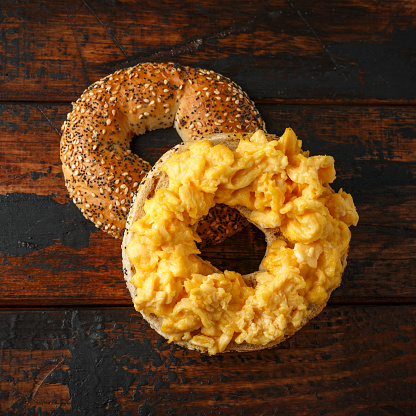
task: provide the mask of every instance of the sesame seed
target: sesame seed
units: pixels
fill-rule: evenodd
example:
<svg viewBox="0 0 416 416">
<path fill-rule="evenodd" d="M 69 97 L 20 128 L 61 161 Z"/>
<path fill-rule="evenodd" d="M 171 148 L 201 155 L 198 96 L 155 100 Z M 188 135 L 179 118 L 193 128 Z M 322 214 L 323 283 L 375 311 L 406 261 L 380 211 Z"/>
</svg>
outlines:
<svg viewBox="0 0 416 416">
<path fill-rule="evenodd" d="M 112 120 L 111 119 L 107 119 L 106 121 L 106 125 L 110 125 L 112 122 Z"/>
</svg>

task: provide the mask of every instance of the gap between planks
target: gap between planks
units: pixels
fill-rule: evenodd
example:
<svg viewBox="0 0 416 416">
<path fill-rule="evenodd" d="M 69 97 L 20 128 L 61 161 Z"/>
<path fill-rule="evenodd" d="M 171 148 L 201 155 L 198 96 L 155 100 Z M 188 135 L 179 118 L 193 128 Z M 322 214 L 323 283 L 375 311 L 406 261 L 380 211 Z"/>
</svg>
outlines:
<svg viewBox="0 0 416 416">
<path fill-rule="evenodd" d="M 17 303 L 3 301 L 0 307 L 0 311 L 15 310 L 15 309 L 24 310 L 39 310 L 72 309 L 121 309 L 132 310 L 134 309 L 133 304 L 121 303 L 107 304 L 87 304 L 87 302 L 71 303 L 62 303 L 56 304 L 52 303 L 34 304 L 28 304 L 26 301 L 25 305 Z M 357 298 L 345 299 L 331 298 L 326 308 L 370 306 L 378 307 L 381 306 L 385 307 L 392 306 L 414 306 L 416 303 L 416 297 L 404 298 L 406 297 L 396 297 L 398 298 L 386 297 L 383 301 L 378 298 L 369 297 L 364 299 Z"/>
<path fill-rule="evenodd" d="M 395 99 L 391 100 L 385 99 L 380 100 L 376 99 L 372 100 L 366 99 L 361 100 L 357 99 L 350 100 L 346 99 L 332 100 L 334 99 L 316 99 L 312 100 L 304 99 L 288 99 L 288 100 L 277 98 L 251 98 L 256 105 L 268 105 L 297 106 L 301 105 L 308 106 L 330 106 L 369 107 L 416 107 L 416 101 L 414 101 Z M 82 91 L 77 95 L 67 94 L 72 98 L 67 100 L 57 99 L 59 100 L 49 99 L 43 99 L 44 97 L 35 98 L 34 100 L 29 100 L 26 98 L 22 100 L 16 99 L 7 99 L 7 97 L 0 98 L 0 105 L 34 105 L 38 104 L 45 105 L 71 105 L 71 103 L 76 101 L 81 95 Z"/>
</svg>

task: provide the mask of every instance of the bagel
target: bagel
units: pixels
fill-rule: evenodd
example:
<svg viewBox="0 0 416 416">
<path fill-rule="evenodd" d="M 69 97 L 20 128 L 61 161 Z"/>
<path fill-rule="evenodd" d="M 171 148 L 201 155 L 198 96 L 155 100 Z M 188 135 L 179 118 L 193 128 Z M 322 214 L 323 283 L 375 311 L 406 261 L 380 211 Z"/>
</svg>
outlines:
<svg viewBox="0 0 416 416">
<path fill-rule="evenodd" d="M 273 347 L 297 331 L 324 308 L 333 290 L 340 285 L 343 271 L 345 267 L 350 238 L 349 225 L 357 225 L 358 217 L 351 196 L 341 190 L 336 193 L 327 185 L 335 179 L 334 160 L 329 156 L 313 156 L 301 150 L 301 143 L 291 129 L 287 129 L 281 138 L 259 131 L 254 134 L 213 134 L 195 142 L 178 145 L 163 155 L 143 181 L 130 210 L 122 246 L 124 276 L 135 307 L 161 336 L 184 347 L 214 354 L 227 351 L 247 351 Z M 244 276 L 228 271 L 222 272 L 200 257 L 196 244 L 200 239 L 195 230 L 199 221 L 215 203 L 224 203 L 235 208 L 264 233 L 267 245 L 265 256 L 258 271 Z"/>
<path fill-rule="evenodd" d="M 165 64 L 146 63 L 116 72 L 91 85 L 74 104 L 63 125 L 60 152 L 66 186 L 72 199 L 86 218 L 90 219 L 97 227 L 115 237 L 122 238 L 126 219 L 133 196 L 140 182 L 151 166 L 130 150 L 130 142 L 134 135 L 142 135 L 145 131 L 174 126 L 183 141 L 189 141 L 202 134 L 222 132 L 255 131 L 265 125 L 253 103 L 242 89 L 229 79 L 212 71 L 179 66 L 171 63 Z M 233 220 L 225 227 L 217 222 L 217 228 L 205 233 L 205 239 L 219 240 L 218 233 L 228 234 L 241 223 L 234 211 L 230 211 Z"/>
</svg>

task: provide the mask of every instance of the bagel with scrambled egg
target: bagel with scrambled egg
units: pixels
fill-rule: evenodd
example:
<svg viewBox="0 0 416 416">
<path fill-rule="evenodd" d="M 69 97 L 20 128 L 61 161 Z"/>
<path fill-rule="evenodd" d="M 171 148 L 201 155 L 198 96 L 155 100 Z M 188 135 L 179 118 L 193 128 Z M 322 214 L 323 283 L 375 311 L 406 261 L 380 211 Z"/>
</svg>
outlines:
<svg viewBox="0 0 416 416">
<path fill-rule="evenodd" d="M 340 285 L 350 241 L 349 226 L 358 224 L 358 217 L 351 196 L 343 191 L 335 192 L 327 185 L 335 179 L 334 160 L 329 156 L 311 156 L 301 149 L 301 142 L 290 128 L 280 137 L 266 134 L 260 130 L 253 134 L 219 134 L 207 136 L 198 141 L 179 145 L 163 155 L 141 184 L 129 214 L 122 246 L 124 276 L 135 307 L 158 333 L 170 341 L 189 348 L 213 354 L 229 351 L 247 351 L 273 347 L 297 331 L 324 308 L 333 290 Z M 200 252 L 195 244 L 201 240 L 196 231 L 199 222 L 216 203 L 223 203 L 236 209 L 264 233 L 267 244 L 265 256 L 258 271 L 244 276 L 228 270 L 222 272 L 199 256 Z"/>
<path fill-rule="evenodd" d="M 212 71 L 181 66 L 172 63 L 164 64 L 144 63 L 114 73 L 91 85 L 73 105 L 73 109 L 63 125 L 60 152 L 65 182 L 70 195 L 85 217 L 89 219 L 99 228 L 118 238 L 122 238 L 126 220 L 133 196 L 140 182 L 151 166 L 130 150 L 130 142 L 134 135 L 142 135 L 145 131 L 174 126 L 183 141 L 189 141 L 202 134 L 241 131 L 253 131 L 264 127 L 264 123 L 253 103 L 242 89 L 229 79 Z M 227 208 L 231 226 L 226 227 L 214 218 L 210 220 L 211 226 L 203 228 L 204 240 L 207 244 L 220 240 L 242 224 L 241 215 Z"/>
</svg>

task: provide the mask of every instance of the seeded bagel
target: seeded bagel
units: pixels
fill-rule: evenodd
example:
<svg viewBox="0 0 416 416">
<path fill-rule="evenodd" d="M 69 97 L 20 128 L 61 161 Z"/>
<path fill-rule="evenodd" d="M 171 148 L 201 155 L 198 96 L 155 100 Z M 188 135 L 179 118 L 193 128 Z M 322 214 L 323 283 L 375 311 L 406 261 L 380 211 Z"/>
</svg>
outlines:
<svg viewBox="0 0 416 416">
<path fill-rule="evenodd" d="M 122 238 L 126 220 L 133 196 L 141 180 L 150 169 L 150 164 L 130 151 L 130 142 L 134 135 L 141 135 L 147 131 L 174 126 L 183 141 L 190 141 L 202 134 L 225 132 L 254 131 L 264 127 L 264 123 L 253 103 L 238 85 L 223 76 L 211 71 L 180 66 L 171 63 L 165 64 L 146 63 L 116 72 L 91 85 L 73 105 L 73 109 L 63 124 L 60 153 L 66 185 L 70 196 L 86 218 L 90 219 L 96 226 L 117 238 Z M 235 212 L 226 207 L 230 221 L 225 225 L 213 219 L 214 226 L 205 227 L 204 236 L 205 243 L 218 241 L 246 223 Z"/>
</svg>

